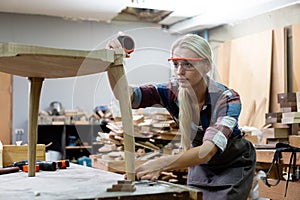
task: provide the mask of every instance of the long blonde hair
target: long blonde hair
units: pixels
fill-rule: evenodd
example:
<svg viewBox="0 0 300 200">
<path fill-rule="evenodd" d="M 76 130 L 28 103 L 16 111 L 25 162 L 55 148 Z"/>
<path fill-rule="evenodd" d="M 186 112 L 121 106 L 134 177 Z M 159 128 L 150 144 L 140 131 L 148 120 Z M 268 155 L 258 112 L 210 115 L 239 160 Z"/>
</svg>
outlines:
<svg viewBox="0 0 300 200">
<path fill-rule="evenodd" d="M 192 126 L 193 118 L 198 121 L 200 118 L 200 108 L 192 108 L 191 104 L 194 103 L 197 105 L 197 99 L 195 93 L 187 88 L 181 88 L 180 86 L 178 95 L 179 107 L 179 126 L 181 133 L 181 146 L 184 152 L 190 148 L 192 132 L 193 131 L 191 127 Z M 210 46 L 205 39 L 195 34 L 187 34 L 174 42 L 172 46 L 172 57 L 173 55 L 174 49 L 178 48 L 178 47 L 182 48 L 186 48 L 191 50 L 195 52 L 199 57 L 206 58 L 209 63 L 210 68 L 213 62 L 213 55 L 212 50 Z"/>
</svg>

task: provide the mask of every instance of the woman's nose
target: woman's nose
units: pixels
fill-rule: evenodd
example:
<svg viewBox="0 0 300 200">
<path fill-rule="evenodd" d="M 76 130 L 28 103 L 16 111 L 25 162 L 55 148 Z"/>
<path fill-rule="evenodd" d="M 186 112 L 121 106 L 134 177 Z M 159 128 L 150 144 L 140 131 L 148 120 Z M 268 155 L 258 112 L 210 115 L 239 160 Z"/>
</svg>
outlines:
<svg viewBox="0 0 300 200">
<path fill-rule="evenodd" d="M 176 70 L 176 73 L 179 74 L 183 74 L 185 71 L 183 67 L 182 68 L 181 64 L 179 64 Z"/>
</svg>

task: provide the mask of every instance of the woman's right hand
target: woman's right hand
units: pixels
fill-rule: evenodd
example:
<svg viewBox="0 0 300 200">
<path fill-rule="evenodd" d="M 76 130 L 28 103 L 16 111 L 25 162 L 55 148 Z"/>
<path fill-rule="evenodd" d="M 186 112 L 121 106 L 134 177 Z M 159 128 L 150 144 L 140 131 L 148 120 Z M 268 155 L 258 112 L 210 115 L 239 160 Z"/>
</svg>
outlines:
<svg viewBox="0 0 300 200">
<path fill-rule="evenodd" d="M 123 49 L 122 45 L 120 41 L 118 39 L 119 36 L 127 36 L 122 32 L 118 32 L 118 34 L 116 36 L 109 40 L 107 44 L 106 45 L 106 49 Z M 130 54 L 125 51 L 126 55 L 126 58 L 129 58 L 130 56 Z"/>
</svg>

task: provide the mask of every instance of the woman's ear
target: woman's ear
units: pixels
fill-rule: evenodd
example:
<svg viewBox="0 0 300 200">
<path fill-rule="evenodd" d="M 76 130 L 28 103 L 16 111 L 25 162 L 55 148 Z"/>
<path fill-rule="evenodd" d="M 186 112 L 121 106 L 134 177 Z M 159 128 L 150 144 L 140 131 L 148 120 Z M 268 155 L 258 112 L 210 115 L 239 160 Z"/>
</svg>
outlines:
<svg viewBox="0 0 300 200">
<path fill-rule="evenodd" d="M 206 60 L 203 64 L 203 73 L 207 74 L 211 69 L 211 66 L 209 62 L 207 61 Z"/>
</svg>

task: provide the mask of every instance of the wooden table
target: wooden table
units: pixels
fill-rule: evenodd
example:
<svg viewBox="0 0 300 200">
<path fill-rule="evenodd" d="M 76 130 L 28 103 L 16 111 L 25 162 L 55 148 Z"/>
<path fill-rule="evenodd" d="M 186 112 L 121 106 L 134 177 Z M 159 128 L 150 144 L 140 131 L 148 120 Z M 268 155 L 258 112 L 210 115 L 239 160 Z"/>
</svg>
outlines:
<svg viewBox="0 0 300 200">
<path fill-rule="evenodd" d="M 195 191 L 181 185 L 177 185 L 161 181 L 157 182 L 141 181 L 135 181 L 134 184 L 137 189 L 133 192 L 107 192 L 106 190 L 118 181 L 124 179 L 123 175 L 83 166 L 71 163 L 70 167 L 66 169 L 60 169 L 56 171 L 43 171 L 37 172 L 35 177 L 28 177 L 26 173 L 21 171 L 16 173 L 1 175 L 0 190 L 0 199 L 16 199 L 20 200 L 24 199 L 49 199 L 53 200 L 68 199 L 98 199 L 115 200 L 119 199 L 134 200 L 141 199 L 150 200 L 163 199 L 174 200 L 201 199 L 201 194 L 195 199 Z"/>
<path fill-rule="evenodd" d="M 130 161 L 134 160 L 134 143 L 132 119 L 131 104 L 127 80 L 124 73 L 123 62 L 125 55 L 123 49 L 111 50 L 106 49 L 89 51 L 61 49 L 35 46 L 22 45 L 11 43 L 0 43 L 0 71 L 14 75 L 28 77 L 30 84 L 29 119 L 28 141 L 29 149 L 28 162 L 29 160 L 29 171 L 28 176 L 35 176 L 36 151 L 37 133 L 37 126 L 39 106 L 40 97 L 43 81 L 46 78 L 60 78 L 87 75 L 107 71 L 111 71 L 118 83 L 114 91 L 121 94 L 120 105 L 122 120 L 124 127 L 124 137 L 126 153 L 126 159 Z M 134 180 L 134 162 L 126 162 L 126 167 L 129 180 Z"/>
</svg>

